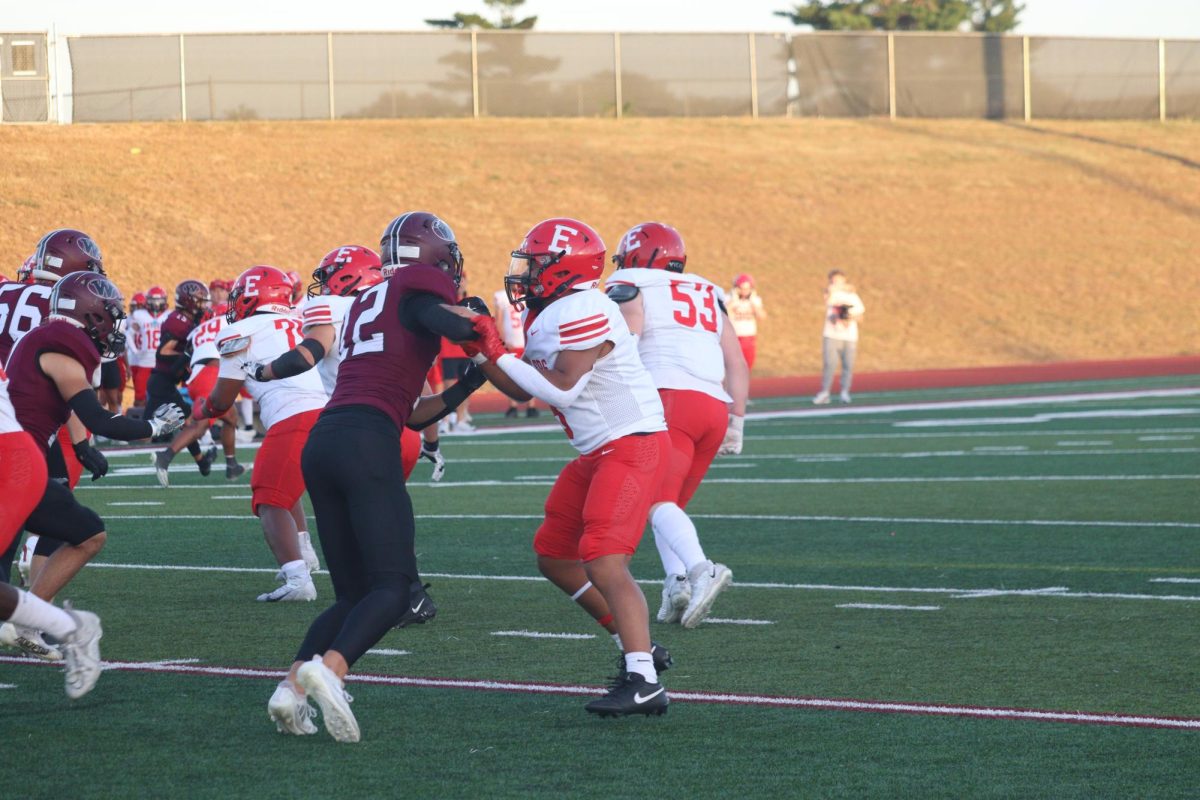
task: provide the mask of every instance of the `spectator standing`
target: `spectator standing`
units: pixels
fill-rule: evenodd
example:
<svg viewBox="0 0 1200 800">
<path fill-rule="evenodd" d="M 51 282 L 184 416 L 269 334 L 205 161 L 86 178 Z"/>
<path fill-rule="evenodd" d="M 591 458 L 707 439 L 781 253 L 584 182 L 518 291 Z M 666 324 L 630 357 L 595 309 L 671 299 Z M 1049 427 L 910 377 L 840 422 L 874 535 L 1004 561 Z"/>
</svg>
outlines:
<svg viewBox="0 0 1200 800">
<path fill-rule="evenodd" d="M 823 340 L 823 373 L 821 390 L 813 399 L 814 404 L 829 404 L 834 374 L 839 360 L 841 365 L 840 398 L 843 403 L 851 403 L 850 391 L 859 335 L 858 324 L 864 313 L 865 307 L 854 286 L 850 284 L 844 272 L 835 269 L 828 274 L 828 282 L 825 292 L 825 316 Z"/>
<path fill-rule="evenodd" d="M 748 367 L 752 369 L 755 361 L 758 322 L 766 318 L 766 314 L 762 301 L 755 288 L 753 277 L 747 273 L 736 275 L 733 282 L 733 290 L 726 299 L 727 311 L 738 339 Z"/>
</svg>

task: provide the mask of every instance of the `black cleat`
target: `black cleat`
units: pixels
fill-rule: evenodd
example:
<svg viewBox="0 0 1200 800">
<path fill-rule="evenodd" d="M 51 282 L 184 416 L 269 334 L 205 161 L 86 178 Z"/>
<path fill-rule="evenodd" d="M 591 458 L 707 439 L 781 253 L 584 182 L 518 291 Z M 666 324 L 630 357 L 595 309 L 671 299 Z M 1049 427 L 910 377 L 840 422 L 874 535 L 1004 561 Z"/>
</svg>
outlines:
<svg viewBox="0 0 1200 800">
<path fill-rule="evenodd" d="M 505 418 L 516 418 L 518 415 L 518 409 L 514 406 L 510 406 L 505 413 Z"/>
<path fill-rule="evenodd" d="M 605 717 L 627 716 L 636 714 L 658 716 L 666 713 L 669 705 L 669 699 L 661 683 L 649 683 L 638 673 L 623 671 L 613 679 L 608 694 L 585 705 L 586 711 Z"/>
<path fill-rule="evenodd" d="M 427 592 L 430 584 L 413 583 L 411 587 L 409 607 L 401 617 L 395 626 L 398 630 L 416 624 L 423 624 L 435 618 L 437 611 L 437 607 Z"/>
<path fill-rule="evenodd" d="M 227 480 L 234 480 L 246 472 L 246 467 L 235 461 L 231 463 L 227 461 L 225 471 L 225 476 Z"/>
<path fill-rule="evenodd" d="M 526 409 L 525 417 L 530 418 L 535 418 L 540 416 L 540 413 L 538 409 L 533 407 L 530 407 Z"/>
<path fill-rule="evenodd" d="M 207 450 L 196 463 L 201 475 L 206 478 L 211 472 L 212 467 L 217 455 L 217 448 L 214 446 Z"/>
</svg>

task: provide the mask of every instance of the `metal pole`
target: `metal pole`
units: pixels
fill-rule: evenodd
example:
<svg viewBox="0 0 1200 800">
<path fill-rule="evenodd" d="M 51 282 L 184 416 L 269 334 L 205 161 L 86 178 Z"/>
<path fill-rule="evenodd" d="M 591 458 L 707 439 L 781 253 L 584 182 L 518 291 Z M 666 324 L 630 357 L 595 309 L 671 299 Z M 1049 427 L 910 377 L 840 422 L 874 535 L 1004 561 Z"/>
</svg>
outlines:
<svg viewBox="0 0 1200 800">
<path fill-rule="evenodd" d="M 758 119 L 759 115 L 759 101 L 757 85 L 757 78 L 756 39 L 754 33 L 747 33 L 749 59 L 750 79 L 751 115 L 753 119 Z"/>
<path fill-rule="evenodd" d="M 1159 122 L 1165 122 L 1167 118 L 1166 72 L 1166 53 L 1165 40 L 1159 38 L 1158 48 L 1159 90 Z"/>
<path fill-rule="evenodd" d="M 180 33 L 179 38 L 180 66 L 181 102 L 181 121 L 187 122 L 187 98 L 186 81 L 185 58 L 185 50 L 184 35 Z"/>
<path fill-rule="evenodd" d="M 0 124 L 3 124 L 4 120 L 4 108 L 3 93 L 2 89 L 3 83 L 2 75 L 0 75 Z M 3 38 L 0 36 L 0 48 L 3 44 Z"/>
<path fill-rule="evenodd" d="M 52 73 L 51 64 L 50 50 L 52 42 L 47 32 L 46 45 L 46 81 L 45 85 L 46 91 L 46 123 L 52 122 L 52 108 L 51 77 Z"/>
<path fill-rule="evenodd" d="M 1032 121 L 1032 103 L 1030 57 L 1030 40 L 1028 36 L 1022 38 L 1023 99 L 1024 115 L 1024 120 L 1027 124 Z"/>
<path fill-rule="evenodd" d="M 480 116 L 480 96 L 479 85 L 478 62 L 477 31 L 472 30 L 470 34 L 471 52 L 472 99 L 473 105 L 473 118 L 478 119 Z"/>
<path fill-rule="evenodd" d="M 328 84 L 329 106 L 329 120 L 335 120 L 335 99 L 334 76 L 333 34 L 327 31 L 327 64 Z"/>
<path fill-rule="evenodd" d="M 623 96 L 621 55 L 620 36 L 619 32 L 614 32 L 613 37 L 615 105 L 615 115 L 616 119 L 623 119 Z"/>
<path fill-rule="evenodd" d="M 894 42 L 894 34 L 890 33 L 887 36 L 888 76 L 888 92 L 889 114 L 890 119 L 894 120 L 897 118 L 896 99 L 895 53 Z"/>
</svg>

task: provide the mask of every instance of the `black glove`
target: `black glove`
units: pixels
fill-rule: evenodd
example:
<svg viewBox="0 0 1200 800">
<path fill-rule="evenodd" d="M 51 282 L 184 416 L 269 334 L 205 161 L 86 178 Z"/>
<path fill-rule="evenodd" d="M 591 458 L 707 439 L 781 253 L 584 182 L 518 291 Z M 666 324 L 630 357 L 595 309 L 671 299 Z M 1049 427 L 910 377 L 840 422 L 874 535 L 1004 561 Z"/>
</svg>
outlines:
<svg viewBox="0 0 1200 800">
<path fill-rule="evenodd" d="M 477 296 L 469 296 L 460 301 L 457 305 L 464 306 L 476 314 L 491 317 L 491 312 L 483 299 Z"/>
<path fill-rule="evenodd" d="M 90 445 L 86 439 L 73 445 L 76 457 L 83 466 L 92 473 L 92 480 L 95 481 L 107 474 L 109 467 L 108 460 L 101 452 Z"/>
</svg>

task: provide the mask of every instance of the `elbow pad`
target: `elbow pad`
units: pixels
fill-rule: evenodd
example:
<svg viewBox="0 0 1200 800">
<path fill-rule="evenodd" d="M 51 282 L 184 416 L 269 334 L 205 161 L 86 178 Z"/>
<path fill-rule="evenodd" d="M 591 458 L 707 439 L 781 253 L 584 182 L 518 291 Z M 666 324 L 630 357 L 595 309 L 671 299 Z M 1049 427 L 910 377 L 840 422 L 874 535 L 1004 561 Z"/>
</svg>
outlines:
<svg viewBox="0 0 1200 800">
<path fill-rule="evenodd" d="M 571 389 L 563 390 L 555 386 L 534 367 L 511 354 L 505 354 L 494 363 L 526 392 L 550 405 L 560 409 L 568 407 L 576 400 L 586 387 L 593 371 L 586 372 Z"/>
</svg>

